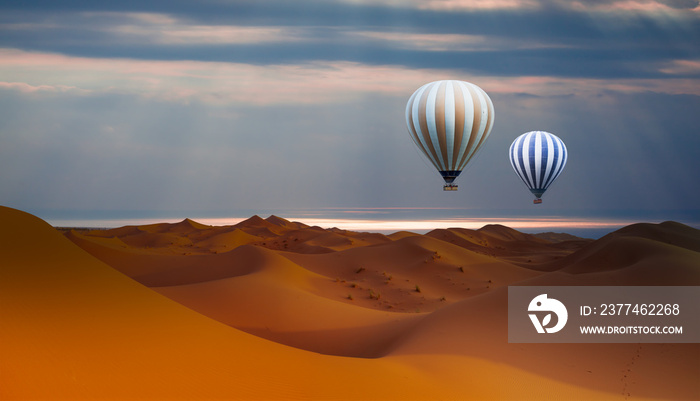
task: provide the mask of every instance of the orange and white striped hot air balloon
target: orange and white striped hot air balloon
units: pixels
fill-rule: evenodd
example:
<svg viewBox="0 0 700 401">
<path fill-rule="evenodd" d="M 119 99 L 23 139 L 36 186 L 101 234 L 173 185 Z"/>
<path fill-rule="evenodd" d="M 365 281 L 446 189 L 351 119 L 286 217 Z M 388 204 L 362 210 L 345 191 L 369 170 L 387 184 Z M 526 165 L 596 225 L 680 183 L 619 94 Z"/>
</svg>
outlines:
<svg viewBox="0 0 700 401">
<path fill-rule="evenodd" d="M 456 190 L 457 186 L 453 182 L 488 138 L 494 123 L 494 106 L 488 95 L 479 87 L 469 82 L 454 80 L 442 80 L 425 84 L 413 93 L 406 106 L 406 121 L 409 133 L 415 144 L 437 169 L 445 181 L 444 190 Z"/>
</svg>

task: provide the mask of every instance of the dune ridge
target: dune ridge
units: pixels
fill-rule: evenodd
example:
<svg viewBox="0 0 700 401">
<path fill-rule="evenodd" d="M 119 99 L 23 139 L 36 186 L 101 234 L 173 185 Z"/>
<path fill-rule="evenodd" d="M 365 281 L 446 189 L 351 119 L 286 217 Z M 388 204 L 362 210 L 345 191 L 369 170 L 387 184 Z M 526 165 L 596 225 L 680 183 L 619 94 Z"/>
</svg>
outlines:
<svg viewBox="0 0 700 401">
<path fill-rule="evenodd" d="M 700 285 L 699 231 L 677 223 L 631 225 L 596 241 L 560 236 L 551 241 L 501 226 L 487 226 L 479 230 L 453 229 L 433 231 L 425 235 L 403 232 L 387 235 L 311 227 L 275 216 L 264 219 L 256 215 L 234 226 L 206 226 L 185 218 L 181 223 L 125 227 L 109 230 L 74 230 L 61 233 L 34 216 L 1 206 L 0 250 L 4 253 L 0 276 L 1 323 L 0 340 L 0 398 L 74 398 L 381 399 L 537 399 L 559 397 L 569 399 L 697 399 L 700 394 L 700 344 L 507 344 L 507 285 Z"/>
</svg>

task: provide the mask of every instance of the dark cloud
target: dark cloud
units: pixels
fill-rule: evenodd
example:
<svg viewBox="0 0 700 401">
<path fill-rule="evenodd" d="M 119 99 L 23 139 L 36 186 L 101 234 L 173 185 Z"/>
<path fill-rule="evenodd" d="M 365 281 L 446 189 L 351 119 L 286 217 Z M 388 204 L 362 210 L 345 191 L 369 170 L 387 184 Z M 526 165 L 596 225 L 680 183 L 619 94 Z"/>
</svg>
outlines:
<svg viewBox="0 0 700 401">
<path fill-rule="evenodd" d="M 697 0 L 642 0 L 638 2 L 641 6 L 649 2 L 662 4 L 677 9 L 694 9 L 700 2 Z M 599 6 L 604 5 L 613 6 L 617 4 L 631 3 L 625 0 L 587 0 L 585 3 L 586 6 Z M 539 3 L 554 8 L 564 8 L 562 3 L 566 4 L 566 0 L 562 1 L 554 0 L 543 0 Z"/>
<path fill-rule="evenodd" d="M 613 16 L 595 17 L 555 7 L 537 11 L 427 11 L 381 6 L 366 6 L 316 1 L 294 2 L 283 1 L 263 2 L 204 2 L 195 6 L 190 2 L 74 2 L 57 2 L 30 2 L 20 10 L 18 5 L 3 5 L 6 10 L 0 22 L 33 24 L 27 29 L 5 27 L 0 38 L 0 46 L 89 57 L 115 57 L 164 60 L 193 60 L 239 62 L 258 64 L 301 63 L 320 60 L 402 65 L 414 68 L 460 68 L 469 73 L 518 76 L 523 75 L 609 78 L 642 77 L 660 77 L 659 68 L 673 60 L 700 58 L 700 18 L 692 17 L 676 24 L 642 15 L 623 19 Z M 79 11 L 101 12 L 106 11 L 167 13 L 191 24 L 226 24 L 256 26 L 299 26 L 300 41 L 280 43 L 169 45 L 151 43 L 136 36 L 120 35 L 105 27 L 124 25 L 125 15 L 103 14 L 93 15 L 75 14 Z M 487 39 L 486 49 L 433 51 L 375 38 L 359 37 L 350 33 L 364 30 L 405 34 L 451 34 L 478 35 Z M 497 45 L 488 46 L 488 40 L 497 41 Z"/>
<path fill-rule="evenodd" d="M 657 0 L 658 3 L 664 4 L 670 7 L 678 9 L 693 9 L 697 7 L 700 3 L 698 0 Z"/>
<path fill-rule="evenodd" d="M 345 36 L 334 28 L 316 28 L 304 35 L 309 39 L 293 43 L 167 45 L 127 42 L 108 32 L 83 29 L 79 27 L 54 28 L 14 31 L 0 38 L 0 46 L 38 51 L 55 52 L 85 57 L 218 61 L 261 64 L 300 63 L 312 61 L 350 61 L 371 64 L 403 65 L 413 68 L 459 68 L 466 72 L 492 75 L 515 76 L 523 75 L 608 78 L 650 78 L 663 76 L 659 69 L 673 60 L 700 58 L 700 52 L 694 42 L 669 40 L 669 34 L 660 32 L 647 38 L 628 33 L 629 39 L 592 39 L 587 44 L 581 39 L 574 39 L 570 42 L 581 44 L 559 47 L 554 44 L 535 45 L 531 48 L 509 48 L 465 51 L 461 50 L 434 51 L 395 45 L 385 41 Z M 559 36 L 554 42 L 563 40 Z"/>
</svg>

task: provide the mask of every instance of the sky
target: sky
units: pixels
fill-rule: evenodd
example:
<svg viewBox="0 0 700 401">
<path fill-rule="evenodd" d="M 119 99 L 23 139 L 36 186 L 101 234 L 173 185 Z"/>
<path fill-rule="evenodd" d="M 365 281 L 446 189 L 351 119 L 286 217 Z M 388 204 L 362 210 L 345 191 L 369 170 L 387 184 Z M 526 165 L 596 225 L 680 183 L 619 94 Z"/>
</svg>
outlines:
<svg viewBox="0 0 700 401">
<path fill-rule="evenodd" d="M 467 210 L 476 215 L 566 215 L 608 217 L 632 214 L 640 218 L 700 220 L 700 7 L 697 0 L 405 0 L 376 0 L 43 1 L 0 3 L 0 204 L 36 213 L 81 215 L 146 211 L 176 214 L 222 216 L 239 210 L 284 213 L 293 210 Z M 472 82 L 487 92 L 495 106 L 495 124 L 487 142 L 457 180 L 458 192 L 443 192 L 441 176 L 413 144 L 406 127 L 404 113 L 409 96 L 421 85 L 443 78 Z M 569 154 L 568 165 L 537 206 L 509 163 L 508 148 L 517 135 L 536 129 L 553 133 L 565 141 Z"/>
</svg>

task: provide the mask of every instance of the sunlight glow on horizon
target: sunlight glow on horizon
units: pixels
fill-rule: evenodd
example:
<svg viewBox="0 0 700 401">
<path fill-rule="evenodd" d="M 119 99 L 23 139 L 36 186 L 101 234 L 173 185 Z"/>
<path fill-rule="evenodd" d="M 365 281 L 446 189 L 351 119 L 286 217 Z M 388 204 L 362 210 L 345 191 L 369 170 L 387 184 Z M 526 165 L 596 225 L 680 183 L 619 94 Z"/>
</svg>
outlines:
<svg viewBox="0 0 700 401">
<path fill-rule="evenodd" d="M 603 220 L 590 219 L 592 220 L 558 218 L 527 219 L 511 218 L 502 219 L 492 218 L 465 218 L 418 220 L 380 220 L 358 219 L 301 219 L 289 219 L 289 220 L 317 226 L 324 228 L 331 228 L 335 227 L 348 230 L 359 231 L 421 231 L 437 229 L 457 228 L 478 229 L 486 225 L 497 224 L 516 229 L 549 228 L 613 228 L 633 223 L 629 221 Z"/>
<path fill-rule="evenodd" d="M 310 226 L 316 226 L 326 229 L 336 228 L 350 231 L 392 233 L 402 231 L 408 231 L 422 233 L 437 229 L 459 228 L 476 230 L 488 225 L 501 225 L 518 230 L 535 230 L 550 231 L 557 230 L 564 233 L 568 229 L 609 229 L 613 231 L 621 227 L 640 222 L 636 220 L 630 220 L 595 218 L 570 218 L 558 217 L 526 218 L 510 217 L 501 219 L 492 217 L 480 218 L 393 220 L 369 219 L 284 217 L 287 221 L 300 223 Z M 48 219 L 50 224 L 57 227 L 98 228 L 116 228 L 126 226 L 136 226 L 165 223 L 178 223 L 184 218 L 135 218 L 133 219 Z M 196 218 L 190 219 L 203 225 L 216 226 L 230 226 L 235 225 L 247 219 L 238 217 Z"/>
</svg>

